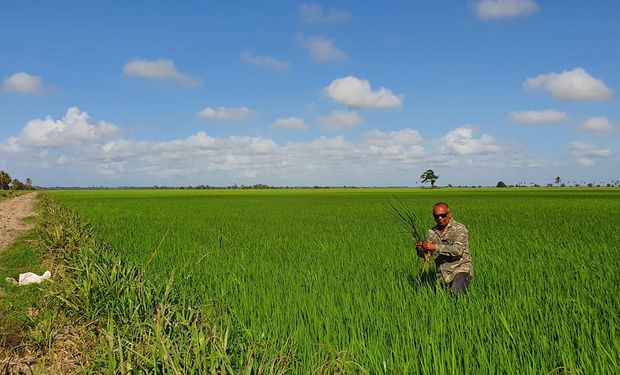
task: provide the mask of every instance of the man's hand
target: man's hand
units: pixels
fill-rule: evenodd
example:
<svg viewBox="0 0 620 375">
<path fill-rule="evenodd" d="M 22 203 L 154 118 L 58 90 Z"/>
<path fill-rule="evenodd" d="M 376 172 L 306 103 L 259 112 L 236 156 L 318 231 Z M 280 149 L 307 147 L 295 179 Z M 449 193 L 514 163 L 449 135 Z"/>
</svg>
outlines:
<svg viewBox="0 0 620 375">
<path fill-rule="evenodd" d="M 428 241 L 418 241 L 416 244 L 416 250 L 421 251 L 427 251 L 432 252 L 437 250 L 437 245 L 432 242 Z"/>
<path fill-rule="evenodd" d="M 416 244 L 417 257 L 424 258 L 425 250 L 423 245 L 424 241 L 418 241 Z"/>
</svg>

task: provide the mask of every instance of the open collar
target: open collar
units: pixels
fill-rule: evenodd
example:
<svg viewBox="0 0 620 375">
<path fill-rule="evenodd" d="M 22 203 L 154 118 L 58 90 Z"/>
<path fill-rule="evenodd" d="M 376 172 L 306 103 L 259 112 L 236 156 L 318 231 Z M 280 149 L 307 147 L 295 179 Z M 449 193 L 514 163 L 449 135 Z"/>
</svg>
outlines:
<svg viewBox="0 0 620 375">
<path fill-rule="evenodd" d="M 454 219 L 452 217 L 449 222 L 446 226 L 442 234 L 438 227 L 438 226 L 433 227 L 433 231 L 440 237 L 442 237 L 446 235 L 451 229 L 453 226 Z"/>
</svg>

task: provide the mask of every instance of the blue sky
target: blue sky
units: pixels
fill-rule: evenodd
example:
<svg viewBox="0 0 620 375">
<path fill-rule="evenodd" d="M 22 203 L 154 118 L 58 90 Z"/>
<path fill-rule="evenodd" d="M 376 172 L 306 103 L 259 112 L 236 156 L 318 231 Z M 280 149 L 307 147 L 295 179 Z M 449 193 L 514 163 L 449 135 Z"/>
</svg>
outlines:
<svg viewBox="0 0 620 375">
<path fill-rule="evenodd" d="M 479 1 L 395 2 L 378 3 L 334 1 L 328 3 L 283 1 L 203 2 L 149 2 L 7 1 L 0 3 L 0 86 L 0 168 L 22 179 L 30 176 L 39 185 L 217 185 L 266 183 L 276 185 L 416 185 L 422 172 L 430 167 L 440 176 L 439 185 L 533 182 L 546 185 L 559 175 L 565 182 L 606 182 L 620 178 L 619 138 L 620 110 L 618 103 L 620 48 L 614 37 L 620 34 L 618 1 L 483 0 Z"/>
</svg>

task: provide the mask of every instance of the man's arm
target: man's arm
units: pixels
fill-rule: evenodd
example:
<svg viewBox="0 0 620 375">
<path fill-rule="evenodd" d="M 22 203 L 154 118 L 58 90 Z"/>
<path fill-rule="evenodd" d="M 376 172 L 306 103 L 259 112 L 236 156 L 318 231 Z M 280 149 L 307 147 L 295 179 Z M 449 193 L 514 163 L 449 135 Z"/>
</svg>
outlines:
<svg viewBox="0 0 620 375">
<path fill-rule="evenodd" d="M 452 234 L 449 238 L 446 238 L 436 243 L 436 249 L 434 252 L 434 256 L 445 255 L 455 257 L 460 257 L 463 253 L 468 247 L 468 232 L 465 226 L 458 228 L 457 232 Z"/>
</svg>

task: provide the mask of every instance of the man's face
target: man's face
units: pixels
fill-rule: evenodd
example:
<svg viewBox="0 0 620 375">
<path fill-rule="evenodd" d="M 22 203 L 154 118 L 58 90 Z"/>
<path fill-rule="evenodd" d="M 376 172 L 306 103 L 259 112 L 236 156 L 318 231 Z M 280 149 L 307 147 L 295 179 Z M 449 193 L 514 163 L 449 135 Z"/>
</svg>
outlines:
<svg viewBox="0 0 620 375">
<path fill-rule="evenodd" d="M 436 222 L 439 226 L 445 226 L 450 222 L 451 218 L 451 214 L 450 209 L 446 207 L 441 205 L 433 208 L 433 215 Z"/>
</svg>

